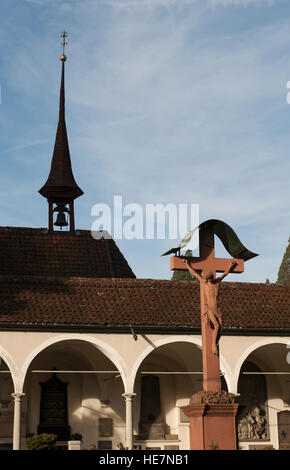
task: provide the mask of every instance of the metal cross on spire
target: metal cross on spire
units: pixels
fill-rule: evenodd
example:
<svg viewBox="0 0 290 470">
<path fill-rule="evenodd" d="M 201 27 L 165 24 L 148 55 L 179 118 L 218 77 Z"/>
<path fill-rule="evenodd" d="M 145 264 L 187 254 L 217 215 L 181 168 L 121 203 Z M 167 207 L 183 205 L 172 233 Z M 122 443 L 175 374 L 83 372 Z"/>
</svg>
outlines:
<svg viewBox="0 0 290 470">
<path fill-rule="evenodd" d="M 65 51 L 65 47 L 69 44 L 66 41 L 67 35 L 68 35 L 66 31 L 63 31 L 61 34 L 62 41 L 61 46 L 63 49 L 62 53 L 61 60 L 65 60 L 66 58 L 64 51 Z"/>
</svg>

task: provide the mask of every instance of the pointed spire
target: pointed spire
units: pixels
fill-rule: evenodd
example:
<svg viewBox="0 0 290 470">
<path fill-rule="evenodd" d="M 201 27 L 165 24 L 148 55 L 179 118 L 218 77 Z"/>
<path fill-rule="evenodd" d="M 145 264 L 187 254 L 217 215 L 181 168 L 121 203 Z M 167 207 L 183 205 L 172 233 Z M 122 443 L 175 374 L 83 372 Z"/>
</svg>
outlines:
<svg viewBox="0 0 290 470">
<path fill-rule="evenodd" d="M 44 186 L 39 191 L 42 196 L 47 197 L 59 196 L 59 197 L 68 195 L 74 199 L 82 195 L 83 191 L 79 187 L 76 182 L 73 175 L 70 156 L 65 117 L 65 96 L 64 79 L 65 71 L 64 67 L 65 61 L 64 56 L 61 57 L 62 63 L 61 84 L 60 91 L 59 114 L 59 118 L 51 167 L 49 176 Z"/>
<path fill-rule="evenodd" d="M 38 192 L 52 204 L 55 203 L 63 203 L 68 204 L 83 194 L 83 192 L 79 187 L 76 182 L 73 175 L 70 156 L 65 117 L 65 66 L 66 56 L 64 53 L 64 48 L 66 44 L 65 39 L 68 33 L 64 32 L 62 34 L 63 41 L 62 45 L 63 49 L 63 53 L 60 59 L 61 59 L 62 64 L 59 109 L 59 118 L 50 172 L 47 180 L 43 187 Z M 50 213 L 50 220 L 52 216 Z"/>
</svg>

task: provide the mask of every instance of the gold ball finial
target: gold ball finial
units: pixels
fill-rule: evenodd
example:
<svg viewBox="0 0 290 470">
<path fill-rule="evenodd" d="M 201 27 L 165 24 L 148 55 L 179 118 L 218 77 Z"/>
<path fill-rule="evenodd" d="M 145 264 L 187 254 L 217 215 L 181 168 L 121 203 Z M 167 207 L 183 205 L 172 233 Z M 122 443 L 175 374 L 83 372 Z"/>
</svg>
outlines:
<svg viewBox="0 0 290 470">
<path fill-rule="evenodd" d="M 62 54 L 60 58 L 61 61 L 64 62 L 68 59 L 67 58 L 65 54 Z"/>
</svg>

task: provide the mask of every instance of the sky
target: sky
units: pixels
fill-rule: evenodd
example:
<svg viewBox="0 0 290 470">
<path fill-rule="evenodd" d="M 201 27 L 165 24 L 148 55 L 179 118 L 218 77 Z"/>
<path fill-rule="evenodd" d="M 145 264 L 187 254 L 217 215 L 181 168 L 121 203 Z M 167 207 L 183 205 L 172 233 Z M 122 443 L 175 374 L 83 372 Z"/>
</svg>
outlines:
<svg viewBox="0 0 290 470">
<path fill-rule="evenodd" d="M 0 116 L 0 226 L 47 227 L 47 201 L 38 194 L 49 173 L 57 123 L 60 77 L 61 31 L 67 30 L 66 95 L 66 119 L 72 163 L 75 179 L 85 194 L 76 201 L 76 228 L 90 230 L 96 217 L 91 215 L 92 207 L 100 202 L 113 208 L 114 195 L 122 196 L 124 205 L 135 203 L 144 208 L 146 204 L 199 204 L 200 222 L 210 219 L 221 219 L 233 228 L 244 245 L 259 256 L 247 262 L 243 274 L 229 276 L 228 280 L 244 282 L 276 282 L 278 270 L 290 236 L 290 186 L 290 106 L 287 101 L 287 83 L 290 79 L 290 4 L 287 0 L 1 0 L 0 31 L 0 77 L 1 93 Z M 160 240 L 119 239 L 115 241 L 138 278 L 170 279 L 169 257 L 160 257 L 162 253 L 179 244 L 180 237 L 174 240 L 167 238 Z M 229 256 L 217 239 L 216 256 Z"/>
</svg>

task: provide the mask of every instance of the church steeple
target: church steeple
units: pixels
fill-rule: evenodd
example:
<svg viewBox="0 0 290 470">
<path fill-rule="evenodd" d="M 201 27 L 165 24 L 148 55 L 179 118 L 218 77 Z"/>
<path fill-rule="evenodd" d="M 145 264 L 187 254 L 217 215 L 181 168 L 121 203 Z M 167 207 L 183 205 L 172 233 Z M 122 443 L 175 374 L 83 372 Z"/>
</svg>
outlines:
<svg viewBox="0 0 290 470">
<path fill-rule="evenodd" d="M 76 182 L 73 175 L 70 156 L 68 140 L 65 119 L 65 87 L 64 83 L 65 77 L 65 66 L 66 56 L 64 53 L 64 47 L 68 44 L 64 41 L 68 33 L 64 32 L 62 34 L 63 41 L 62 45 L 63 49 L 63 53 L 60 58 L 62 63 L 59 109 L 59 118 L 50 172 L 47 180 L 43 187 L 38 192 L 48 200 L 49 208 L 49 230 L 53 231 L 55 226 L 63 227 L 69 225 L 64 214 L 67 213 L 70 220 L 70 231 L 75 231 L 74 216 L 74 200 L 84 193 L 79 187 Z M 53 220 L 53 213 L 57 213 L 57 218 L 55 222 Z"/>
</svg>

